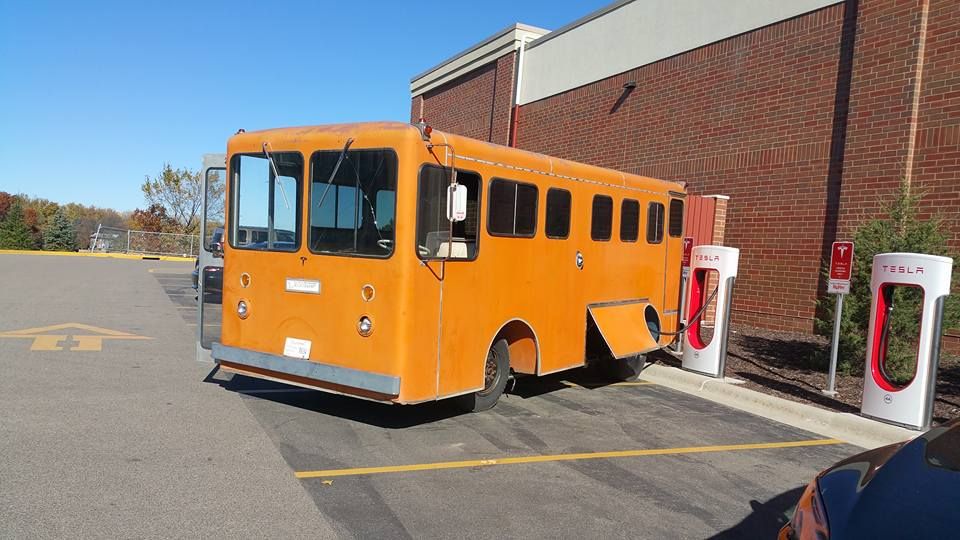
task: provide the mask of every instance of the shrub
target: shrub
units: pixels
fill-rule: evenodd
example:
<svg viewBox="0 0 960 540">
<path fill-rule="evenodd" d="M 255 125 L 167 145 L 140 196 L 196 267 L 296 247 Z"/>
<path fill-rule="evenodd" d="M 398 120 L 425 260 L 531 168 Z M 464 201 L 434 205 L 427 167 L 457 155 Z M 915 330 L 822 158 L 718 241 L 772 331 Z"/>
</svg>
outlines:
<svg viewBox="0 0 960 540">
<path fill-rule="evenodd" d="M 902 252 L 952 256 L 947 245 L 949 235 L 940 216 L 924 220 L 918 218 L 918 208 L 923 193 L 912 193 L 908 184 L 903 181 L 894 199 L 887 204 L 884 217 L 864 224 L 854 233 L 855 255 L 850 295 L 846 296 L 842 310 L 838 364 L 838 372 L 861 375 L 865 368 L 867 336 L 871 303 L 870 278 L 874 256 L 881 253 Z M 922 300 L 922 295 L 919 290 L 897 286 L 894 295 L 894 310 L 891 317 L 887 356 L 888 373 L 895 382 L 908 382 L 913 375 Z M 835 302 L 833 294 L 820 300 L 816 328 L 820 334 L 831 336 L 833 331 Z M 952 296 L 947 299 L 944 315 L 944 328 L 955 328 L 960 321 L 960 303 Z M 817 363 L 826 368 L 829 360 L 829 349 Z M 956 290 L 958 272 L 955 266 L 953 286 Z"/>
</svg>

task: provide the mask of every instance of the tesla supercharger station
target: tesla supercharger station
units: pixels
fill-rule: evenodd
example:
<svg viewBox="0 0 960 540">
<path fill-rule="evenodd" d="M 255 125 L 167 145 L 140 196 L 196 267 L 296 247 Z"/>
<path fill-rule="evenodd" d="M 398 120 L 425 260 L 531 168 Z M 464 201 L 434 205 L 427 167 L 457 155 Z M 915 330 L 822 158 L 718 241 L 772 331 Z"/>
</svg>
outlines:
<svg viewBox="0 0 960 540">
<path fill-rule="evenodd" d="M 682 356 L 682 365 L 684 369 L 716 377 L 722 377 L 726 355 L 732 293 L 738 269 L 739 250 L 735 248 L 707 245 L 693 247 L 691 256 L 690 271 L 685 294 L 685 314 L 689 321 L 683 336 L 684 340 Z M 702 335 L 703 320 L 709 315 L 705 312 L 697 316 L 709 302 L 715 286 L 717 291 L 715 309 L 713 315 L 714 329 L 712 338 L 705 340 Z"/>
<path fill-rule="evenodd" d="M 872 300 L 868 333 L 866 365 L 861 414 L 880 420 L 924 431 L 930 426 L 939 358 L 944 302 L 950 291 L 953 260 L 946 257 L 907 253 L 877 254 L 873 260 L 871 283 Z M 890 380 L 885 371 L 886 359 L 889 342 L 889 318 L 896 309 L 893 292 L 898 287 L 916 287 L 922 291 L 922 305 L 914 379 L 901 385 Z"/>
</svg>

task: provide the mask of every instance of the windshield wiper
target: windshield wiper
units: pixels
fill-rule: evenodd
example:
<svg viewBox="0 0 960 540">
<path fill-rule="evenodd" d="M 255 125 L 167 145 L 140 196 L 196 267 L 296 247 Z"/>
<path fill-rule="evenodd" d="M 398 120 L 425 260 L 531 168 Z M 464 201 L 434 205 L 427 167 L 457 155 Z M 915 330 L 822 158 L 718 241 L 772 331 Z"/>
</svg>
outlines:
<svg viewBox="0 0 960 540">
<path fill-rule="evenodd" d="M 275 181 L 280 188 L 282 198 L 283 198 L 285 209 L 289 210 L 290 206 L 286 195 L 284 186 L 280 180 L 280 174 L 271 154 L 267 148 L 269 143 L 265 142 L 262 145 L 262 149 L 264 154 L 272 168 L 275 177 Z"/>
<path fill-rule="evenodd" d="M 342 163 L 350 147 L 354 143 L 354 138 L 348 138 L 331 173 L 327 180 L 327 185 L 322 193 L 317 206 L 318 208 L 322 207 L 323 202 Z"/>
</svg>

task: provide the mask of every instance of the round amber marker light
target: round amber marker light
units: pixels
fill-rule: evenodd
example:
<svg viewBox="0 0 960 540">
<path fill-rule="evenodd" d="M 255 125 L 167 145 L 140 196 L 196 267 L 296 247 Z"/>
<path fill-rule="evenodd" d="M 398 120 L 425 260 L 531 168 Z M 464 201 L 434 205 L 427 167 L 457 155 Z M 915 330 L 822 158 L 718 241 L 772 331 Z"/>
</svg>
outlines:
<svg viewBox="0 0 960 540">
<path fill-rule="evenodd" d="M 251 282 L 251 278 L 249 274 L 247 273 L 242 273 L 240 277 L 240 283 L 243 288 L 248 288 Z"/>
<path fill-rule="evenodd" d="M 367 302 L 369 302 L 373 300 L 375 296 L 375 288 L 371 285 L 367 284 L 362 287 L 361 292 L 362 299 Z"/>
</svg>

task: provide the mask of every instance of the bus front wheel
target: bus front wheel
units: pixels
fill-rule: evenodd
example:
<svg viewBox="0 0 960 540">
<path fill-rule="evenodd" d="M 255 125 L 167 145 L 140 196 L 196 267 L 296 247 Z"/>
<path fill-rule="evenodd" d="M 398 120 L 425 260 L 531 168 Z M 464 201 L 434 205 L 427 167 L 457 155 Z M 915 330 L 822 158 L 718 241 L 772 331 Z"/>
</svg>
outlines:
<svg viewBox="0 0 960 540">
<path fill-rule="evenodd" d="M 508 381 L 510 365 L 508 344 L 506 340 L 500 339 L 494 343 L 488 352 L 485 362 L 484 371 L 484 389 L 454 398 L 460 407 L 469 412 L 478 412 L 490 409 L 495 405 L 503 393 Z"/>
</svg>

